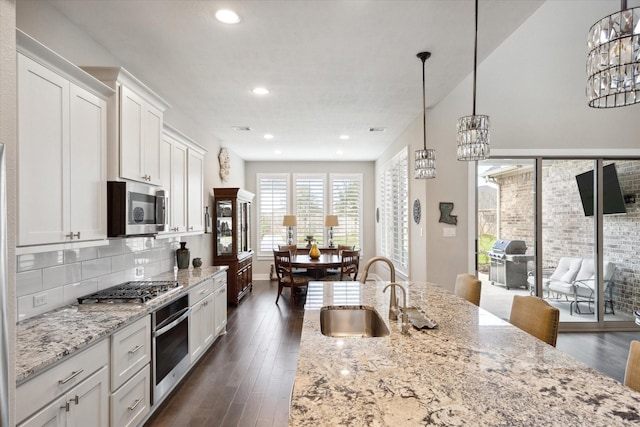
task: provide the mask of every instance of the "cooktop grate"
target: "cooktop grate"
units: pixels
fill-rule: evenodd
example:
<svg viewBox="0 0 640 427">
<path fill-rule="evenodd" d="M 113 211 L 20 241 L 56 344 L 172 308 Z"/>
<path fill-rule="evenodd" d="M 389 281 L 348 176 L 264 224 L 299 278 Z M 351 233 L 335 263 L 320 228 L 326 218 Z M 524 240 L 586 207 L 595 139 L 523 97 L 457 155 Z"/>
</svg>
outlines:
<svg viewBox="0 0 640 427">
<path fill-rule="evenodd" d="M 177 281 L 130 281 L 78 298 L 78 304 L 105 303 L 125 303 L 129 302 L 138 303 L 143 303 L 180 287 Z"/>
</svg>

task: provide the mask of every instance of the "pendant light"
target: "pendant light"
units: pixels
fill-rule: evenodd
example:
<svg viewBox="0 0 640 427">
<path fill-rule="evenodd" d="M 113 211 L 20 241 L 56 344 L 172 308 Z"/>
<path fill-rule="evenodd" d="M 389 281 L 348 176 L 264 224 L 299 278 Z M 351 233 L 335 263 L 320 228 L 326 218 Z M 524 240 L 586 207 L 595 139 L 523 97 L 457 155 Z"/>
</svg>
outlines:
<svg viewBox="0 0 640 427">
<path fill-rule="evenodd" d="M 604 17 L 594 24 L 589 31 L 587 42 L 589 51 L 586 68 L 587 74 L 587 85 L 586 90 L 589 106 L 595 108 L 609 108 L 630 105 L 640 102 L 640 7 L 627 9 L 627 0 L 621 0 L 621 11 Z"/>
<path fill-rule="evenodd" d="M 489 157 L 489 117 L 485 115 L 476 115 L 476 91 L 477 57 L 478 0 L 475 0 L 475 27 L 474 50 L 473 87 L 473 108 L 471 116 L 464 116 L 459 118 L 457 124 L 457 160 L 468 161 L 483 160 Z"/>
<path fill-rule="evenodd" d="M 423 149 L 415 151 L 415 158 L 414 179 L 428 179 L 435 178 L 436 173 L 435 164 L 435 149 L 426 149 L 426 112 L 425 89 L 425 61 L 431 56 L 431 52 L 421 52 L 416 55 L 422 62 L 422 75 L 423 121 Z"/>
</svg>

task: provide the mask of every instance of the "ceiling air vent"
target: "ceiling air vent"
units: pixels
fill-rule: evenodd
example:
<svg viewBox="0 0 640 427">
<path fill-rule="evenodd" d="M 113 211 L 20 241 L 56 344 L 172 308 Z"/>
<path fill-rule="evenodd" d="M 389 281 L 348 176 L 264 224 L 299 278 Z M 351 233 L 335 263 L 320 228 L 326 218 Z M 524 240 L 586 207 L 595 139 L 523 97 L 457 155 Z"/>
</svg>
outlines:
<svg viewBox="0 0 640 427">
<path fill-rule="evenodd" d="M 235 131 L 246 132 L 251 131 L 251 128 L 248 126 L 233 126 L 233 128 Z"/>
<path fill-rule="evenodd" d="M 371 127 L 367 129 L 369 130 L 367 131 L 372 132 L 384 132 L 388 129 L 385 127 Z"/>
</svg>

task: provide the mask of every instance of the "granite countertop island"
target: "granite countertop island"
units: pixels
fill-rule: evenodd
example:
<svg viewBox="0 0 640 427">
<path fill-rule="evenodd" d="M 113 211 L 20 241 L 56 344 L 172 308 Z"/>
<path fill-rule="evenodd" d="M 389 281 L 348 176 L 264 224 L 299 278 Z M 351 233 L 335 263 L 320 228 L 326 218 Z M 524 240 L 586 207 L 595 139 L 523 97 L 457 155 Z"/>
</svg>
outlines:
<svg viewBox="0 0 640 427">
<path fill-rule="evenodd" d="M 453 426 L 548 426 L 619 425 L 640 424 L 640 394 L 483 310 L 435 285 L 415 282 L 403 283 L 408 289 L 408 306 L 417 307 L 438 323 L 437 329 L 416 330 L 412 328 L 409 336 L 401 335 L 399 323 L 388 321 L 389 292 L 382 294 L 383 283 L 361 285 L 356 282 L 311 282 L 308 290 L 297 370 L 290 406 L 290 426 L 340 425 L 361 426 L 421 426 L 430 425 Z M 327 305 L 362 305 L 374 307 L 389 326 L 391 336 L 376 338 L 333 338 L 321 335 L 319 309 Z"/>
<path fill-rule="evenodd" d="M 177 277 L 173 272 L 161 274 L 148 280 L 177 280 L 180 287 L 173 291 L 145 303 L 97 304 L 69 305 L 19 322 L 16 327 L 16 382 L 20 384 L 36 374 L 54 365 L 65 357 L 97 342 L 121 328 L 151 312 L 156 308 L 185 293 L 209 278 L 227 269 L 225 265 L 178 270 Z"/>
</svg>

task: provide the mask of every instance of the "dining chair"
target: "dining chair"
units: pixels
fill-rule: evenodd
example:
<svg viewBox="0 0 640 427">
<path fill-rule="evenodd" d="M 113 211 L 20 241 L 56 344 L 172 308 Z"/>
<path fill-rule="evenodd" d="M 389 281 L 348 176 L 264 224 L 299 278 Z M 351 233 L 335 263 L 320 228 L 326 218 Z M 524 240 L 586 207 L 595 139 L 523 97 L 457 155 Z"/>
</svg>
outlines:
<svg viewBox="0 0 640 427">
<path fill-rule="evenodd" d="M 355 281 L 358 271 L 360 250 L 343 250 L 341 256 L 341 265 L 338 274 L 330 274 L 321 279 L 323 281 Z"/>
<path fill-rule="evenodd" d="M 534 296 L 526 296 L 514 295 L 509 322 L 513 325 L 519 328 L 541 340 L 555 347 L 557 339 L 559 319 L 559 310 L 541 298 Z"/>
<path fill-rule="evenodd" d="M 478 306 L 480 305 L 481 291 L 481 282 L 476 276 L 469 274 L 458 274 L 456 280 L 454 292 L 456 296 L 457 295 Z"/>
<path fill-rule="evenodd" d="M 291 304 L 295 304 L 295 289 L 301 287 L 307 287 L 310 278 L 306 276 L 294 274 L 291 263 L 292 254 L 290 250 L 274 250 L 274 264 L 276 273 L 278 280 L 278 292 L 276 300 L 276 304 L 278 303 L 281 292 L 284 287 L 290 287 L 290 300 Z"/>
<path fill-rule="evenodd" d="M 624 384 L 629 387 L 635 390 L 640 392 L 640 341 L 632 340 L 630 345 L 627 363 L 625 373 L 624 380 Z"/>
<path fill-rule="evenodd" d="M 291 251 L 292 255 L 295 256 L 297 252 L 297 245 L 280 245 L 279 244 L 278 249 L 282 251 L 284 250 L 288 250 Z"/>
</svg>

